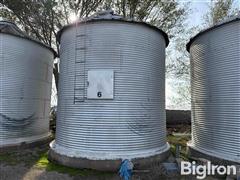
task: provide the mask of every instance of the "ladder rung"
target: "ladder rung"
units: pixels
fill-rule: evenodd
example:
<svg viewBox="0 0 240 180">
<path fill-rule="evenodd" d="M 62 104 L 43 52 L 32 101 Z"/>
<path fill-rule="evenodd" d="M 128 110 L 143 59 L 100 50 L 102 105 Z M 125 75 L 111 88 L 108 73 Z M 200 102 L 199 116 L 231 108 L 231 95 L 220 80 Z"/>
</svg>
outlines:
<svg viewBox="0 0 240 180">
<path fill-rule="evenodd" d="M 84 100 L 82 101 L 74 101 L 74 104 L 82 102 L 84 102 Z"/>
<path fill-rule="evenodd" d="M 74 90 L 85 90 L 85 88 L 74 88 Z"/>
<path fill-rule="evenodd" d="M 85 63 L 85 61 L 77 61 L 74 63 Z"/>
<path fill-rule="evenodd" d="M 84 98 L 75 98 L 74 100 L 74 104 L 76 102 L 84 102 Z"/>
<path fill-rule="evenodd" d="M 85 75 L 83 74 L 78 73 L 80 74 L 75 74 L 76 77 L 85 77 Z"/>
<path fill-rule="evenodd" d="M 84 98 L 81 98 L 75 97 L 75 102 L 77 100 L 81 101 L 79 100 L 84 100 Z"/>
<path fill-rule="evenodd" d="M 76 37 L 82 37 L 86 36 L 86 34 L 77 34 Z"/>
<path fill-rule="evenodd" d="M 84 100 L 80 101 L 74 101 L 74 104 L 82 102 L 84 102 Z"/>
<path fill-rule="evenodd" d="M 75 49 L 77 50 L 86 50 L 86 47 L 79 47 L 77 48 Z"/>
</svg>

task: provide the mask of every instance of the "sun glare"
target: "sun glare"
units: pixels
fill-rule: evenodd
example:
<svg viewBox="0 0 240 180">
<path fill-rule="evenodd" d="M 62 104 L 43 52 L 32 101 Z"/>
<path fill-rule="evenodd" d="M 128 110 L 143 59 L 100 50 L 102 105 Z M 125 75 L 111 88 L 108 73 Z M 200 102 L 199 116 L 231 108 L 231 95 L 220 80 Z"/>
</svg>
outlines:
<svg viewBox="0 0 240 180">
<path fill-rule="evenodd" d="M 78 19 L 76 15 L 74 14 L 70 14 L 69 18 L 70 22 L 74 22 Z"/>
</svg>

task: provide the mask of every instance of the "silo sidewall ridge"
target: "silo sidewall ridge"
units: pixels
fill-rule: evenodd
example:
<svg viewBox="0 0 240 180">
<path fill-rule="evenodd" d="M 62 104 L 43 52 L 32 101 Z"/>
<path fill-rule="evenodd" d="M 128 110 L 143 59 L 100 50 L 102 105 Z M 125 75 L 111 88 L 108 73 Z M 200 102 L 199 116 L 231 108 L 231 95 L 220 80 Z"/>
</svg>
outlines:
<svg viewBox="0 0 240 180">
<path fill-rule="evenodd" d="M 192 142 L 190 148 L 210 156 L 237 162 L 239 163 L 240 159 L 240 95 L 239 96 L 240 88 L 240 48 L 240 24 L 239 17 L 233 20 L 219 25 L 201 33 L 194 38 L 189 46 L 190 50 L 191 66 L 191 84 L 192 106 Z"/>
<path fill-rule="evenodd" d="M 166 40 L 162 33 L 140 23 L 130 23 L 122 21 L 105 21 L 100 21 L 88 22 L 67 27 L 61 34 L 60 65 L 61 72 L 59 82 L 57 123 L 56 130 L 56 144 L 52 146 L 51 150 L 56 153 L 63 154 L 67 157 L 73 157 L 92 159 L 112 159 L 128 157 L 131 158 L 140 158 L 163 154 L 169 150 L 169 146 L 166 141 L 166 123 L 165 100 L 165 54 Z M 103 83 L 108 83 L 104 85 L 108 89 L 97 90 L 103 86 Z"/>
<path fill-rule="evenodd" d="M 15 145 L 32 143 L 36 141 L 40 141 L 46 139 L 49 135 L 49 119 L 50 105 L 52 82 L 53 60 L 53 52 L 44 46 L 41 46 L 40 44 L 25 38 L 18 37 L 10 34 L 0 33 L 0 96 L 1 94 L 0 103 L 0 144 L 2 149 L 5 146 L 13 146 Z"/>
</svg>

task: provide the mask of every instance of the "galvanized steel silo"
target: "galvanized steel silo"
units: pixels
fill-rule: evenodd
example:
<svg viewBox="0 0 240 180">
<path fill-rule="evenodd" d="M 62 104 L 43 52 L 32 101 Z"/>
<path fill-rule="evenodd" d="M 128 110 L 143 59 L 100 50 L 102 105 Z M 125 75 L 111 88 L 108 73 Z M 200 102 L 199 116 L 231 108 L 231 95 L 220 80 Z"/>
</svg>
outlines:
<svg viewBox="0 0 240 180">
<path fill-rule="evenodd" d="M 60 74 L 59 95 L 56 134 L 56 140 L 51 144 L 50 159 L 69 166 L 107 170 L 115 170 L 119 165 L 120 159 L 131 159 L 151 157 L 159 155 L 167 154 L 169 147 L 166 141 L 165 102 L 165 48 L 168 44 L 168 37 L 164 32 L 157 28 L 142 22 L 128 21 L 119 16 L 109 13 L 105 13 L 64 27 L 58 34 L 61 45 L 60 54 Z"/>
<path fill-rule="evenodd" d="M 51 92 L 52 72 L 54 54 L 53 50 L 41 43 L 28 37 L 22 32 L 18 28 L 15 24 L 1 20 L 0 25 L 0 149 L 12 147 L 24 143 L 28 144 L 30 143 L 34 143 L 45 140 L 49 135 L 49 116 Z"/>
<path fill-rule="evenodd" d="M 236 162 L 240 163 L 240 18 L 238 16 L 218 24 L 200 33 L 190 40 L 187 46 L 187 50 L 190 51 L 191 59 L 191 77 L 192 99 L 192 140 L 189 145 L 190 147 L 190 153 L 195 156 L 202 156 L 210 159 L 213 161 L 225 160 L 227 162 Z"/>
</svg>

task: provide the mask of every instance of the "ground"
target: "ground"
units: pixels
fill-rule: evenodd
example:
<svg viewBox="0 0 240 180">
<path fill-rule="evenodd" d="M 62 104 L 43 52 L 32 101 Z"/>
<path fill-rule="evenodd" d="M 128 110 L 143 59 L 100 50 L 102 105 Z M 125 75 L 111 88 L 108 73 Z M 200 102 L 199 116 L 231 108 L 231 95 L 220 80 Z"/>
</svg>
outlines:
<svg viewBox="0 0 240 180">
<path fill-rule="evenodd" d="M 0 180 L 116 180 L 120 179 L 117 173 L 101 172 L 90 170 L 81 170 L 67 167 L 59 165 L 49 162 L 47 158 L 48 147 L 47 145 L 41 147 L 30 149 L 23 150 L 19 152 L 0 153 Z M 188 159 L 186 152 L 186 142 L 190 139 L 189 132 L 190 127 L 177 127 L 173 128 L 168 128 L 168 141 L 171 145 L 171 149 L 172 155 L 168 160 L 168 162 L 172 162 L 175 160 L 175 156 L 179 154 L 182 159 Z M 144 172 L 134 172 L 132 180 L 149 180 L 170 179 L 183 180 L 187 179 L 191 180 L 196 178 L 190 177 L 181 177 L 175 174 L 162 175 L 160 171 L 162 167 L 156 167 L 150 171 Z M 176 153 L 176 145 L 181 146 L 180 151 Z"/>
</svg>

